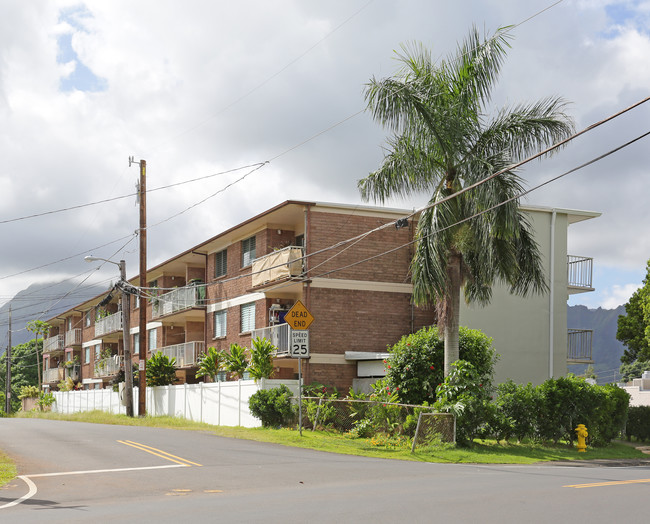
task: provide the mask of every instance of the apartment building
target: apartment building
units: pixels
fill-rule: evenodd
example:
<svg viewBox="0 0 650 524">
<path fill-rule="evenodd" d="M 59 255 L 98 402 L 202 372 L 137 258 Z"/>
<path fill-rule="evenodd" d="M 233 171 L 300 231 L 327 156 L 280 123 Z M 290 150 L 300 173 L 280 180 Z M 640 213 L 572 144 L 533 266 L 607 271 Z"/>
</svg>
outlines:
<svg viewBox="0 0 650 524">
<path fill-rule="evenodd" d="M 310 327 L 310 358 L 303 361 L 303 377 L 306 384 L 317 382 L 335 386 L 344 391 L 352 385 L 359 386 L 382 375 L 386 348 L 403 336 L 435 322 L 434 310 L 412 305 L 408 267 L 412 256 L 413 221 L 399 221 L 410 213 L 404 210 L 288 200 L 148 270 L 148 288 L 131 300 L 129 333 L 134 362 L 158 350 L 176 359 L 178 381 L 196 383 L 197 359 L 210 345 L 227 351 L 233 342 L 249 348 L 254 337 L 267 337 L 278 349 L 274 362 L 276 378 L 297 378 L 298 362 L 289 355 L 289 328 L 283 316 L 299 299 L 316 318 Z M 599 215 L 594 213 L 526 208 L 532 218 L 552 284 L 550 296 L 513 301 L 496 289 L 493 304 L 487 308 L 462 310 L 462 324 L 482 329 L 493 338 L 501 359 L 496 369 L 499 380 L 511 377 L 521 381 L 541 381 L 540 362 L 552 354 L 554 375 L 566 373 L 567 351 L 566 300 L 570 290 L 566 249 L 568 224 Z M 68 375 L 86 388 L 106 388 L 123 367 L 123 319 L 117 294 L 109 300 L 105 294 L 83 303 L 48 321 L 53 327 L 44 345 L 44 382 L 52 388 Z M 522 353 L 519 330 L 530 324 L 536 326 L 545 319 L 552 342 L 531 337 Z M 147 308 L 147 348 L 139 348 L 139 307 Z M 591 353 L 581 346 L 579 358 L 588 362 Z M 574 289 L 582 292 L 591 289 L 591 280 Z M 591 259 L 579 258 L 581 267 Z"/>
</svg>

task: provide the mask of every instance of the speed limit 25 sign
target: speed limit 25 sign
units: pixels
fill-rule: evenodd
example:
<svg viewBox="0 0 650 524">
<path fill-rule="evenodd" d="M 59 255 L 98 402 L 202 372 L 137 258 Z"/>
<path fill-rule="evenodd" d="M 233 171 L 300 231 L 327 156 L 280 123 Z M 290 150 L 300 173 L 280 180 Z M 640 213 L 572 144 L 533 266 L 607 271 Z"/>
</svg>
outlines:
<svg viewBox="0 0 650 524">
<path fill-rule="evenodd" d="M 305 330 L 291 330 L 290 343 L 290 351 L 291 357 L 296 358 L 309 358 L 309 331 Z"/>
</svg>

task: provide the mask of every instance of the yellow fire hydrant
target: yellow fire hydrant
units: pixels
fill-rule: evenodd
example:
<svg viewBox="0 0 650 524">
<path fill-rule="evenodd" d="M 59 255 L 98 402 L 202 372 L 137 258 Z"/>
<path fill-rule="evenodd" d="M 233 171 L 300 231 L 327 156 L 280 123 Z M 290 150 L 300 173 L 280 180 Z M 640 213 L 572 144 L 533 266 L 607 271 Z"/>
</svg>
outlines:
<svg viewBox="0 0 650 524">
<path fill-rule="evenodd" d="M 579 424 L 575 430 L 577 434 L 577 448 L 578 452 L 585 452 L 587 447 L 586 442 L 586 438 L 588 434 L 586 426 L 583 424 Z"/>
</svg>

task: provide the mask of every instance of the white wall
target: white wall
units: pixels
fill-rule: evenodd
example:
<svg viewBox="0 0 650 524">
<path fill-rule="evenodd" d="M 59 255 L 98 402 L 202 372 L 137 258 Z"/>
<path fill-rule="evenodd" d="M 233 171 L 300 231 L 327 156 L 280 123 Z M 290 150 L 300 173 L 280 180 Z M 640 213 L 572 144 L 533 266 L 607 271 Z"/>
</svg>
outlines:
<svg viewBox="0 0 650 524">
<path fill-rule="evenodd" d="M 261 427 L 261 421 L 251 415 L 248 406 L 249 399 L 257 391 L 264 389 L 268 390 L 284 384 L 297 396 L 298 392 L 298 380 L 279 380 L 263 379 L 259 381 L 250 380 L 210 383 L 188 384 L 147 388 L 146 397 L 147 414 L 151 416 L 171 416 L 214 425 L 253 427 Z M 121 404 L 119 394 L 109 389 L 100 389 L 64 392 L 53 392 L 56 400 L 51 411 L 62 413 L 71 413 L 96 410 L 119 414 L 126 414 L 125 407 Z M 137 399 L 134 404 L 134 412 L 138 415 Z M 138 398 L 138 388 L 134 388 L 134 399 Z"/>
</svg>

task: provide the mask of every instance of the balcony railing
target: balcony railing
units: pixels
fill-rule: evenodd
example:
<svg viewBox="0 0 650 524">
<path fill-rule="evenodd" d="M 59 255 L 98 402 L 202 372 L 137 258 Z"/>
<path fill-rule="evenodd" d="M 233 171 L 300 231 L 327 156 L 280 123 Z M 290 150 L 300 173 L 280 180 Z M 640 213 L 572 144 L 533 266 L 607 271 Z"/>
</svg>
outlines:
<svg viewBox="0 0 650 524">
<path fill-rule="evenodd" d="M 81 345 L 82 341 L 82 331 L 79 327 L 75 329 L 69 330 L 65 334 L 65 346 L 67 347 L 75 345 Z"/>
<path fill-rule="evenodd" d="M 277 325 L 253 330 L 251 334 L 251 338 L 257 338 L 255 337 L 265 338 L 271 342 L 277 349 L 277 353 L 276 356 L 281 356 L 288 355 L 290 351 L 290 327 L 287 323 Z"/>
<path fill-rule="evenodd" d="M 593 363 L 592 354 L 592 340 L 593 330 L 568 329 L 567 361 L 573 363 Z"/>
<path fill-rule="evenodd" d="M 567 267 L 568 287 L 577 288 L 587 291 L 593 290 L 592 284 L 593 270 L 593 258 L 569 255 L 567 257 Z"/>
<path fill-rule="evenodd" d="M 43 383 L 58 383 L 64 379 L 64 368 L 51 368 L 44 370 L 43 376 Z"/>
<path fill-rule="evenodd" d="M 163 347 L 158 350 L 171 359 L 172 358 L 176 359 L 175 367 L 182 367 L 197 365 L 198 359 L 205 351 L 205 344 L 201 341 L 194 341 L 190 342 L 184 343 Z"/>
<path fill-rule="evenodd" d="M 119 372 L 122 366 L 123 360 L 123 356 L 119 355 L 113 355 L 113 356 L 103 359 L 96 361 L 94 365 L 94 377 L 107 377 L 115 375 Z"/>
<path fill-rule="evenodd" d="M 205 285 L 196 285 L 176 289 L 170 292 L 164 294 L 153 299 L 152 315 L 153 319 L 159 317 L 190 308 L 202 306 L 205 298 Z"/>
<path fill-rule="evenodd" d="M 65 340 L 64 335 L 57 335 L 45 339 L 43 346 L 43 353 L 49 353 L 61 351 L 62 352 L 64 350 L 65 344 L 64 345 Z"/>
<path fill-rule="evenodd" d="M 122 330 L 122 314 L 119 310 L 118 312 L 102 318 L 96 321 L 95 326 L 95 337 L 99 337 L 104 335 Z"/>
<path fill-rule="evenodd" d="M 258 286 L 268 282 L 299 275 L 302 273 L 302 269 L 303 247 L 291 246 L 273 252 L 254 260 L 252 264 L 252 287 Z"/>
</svg>

